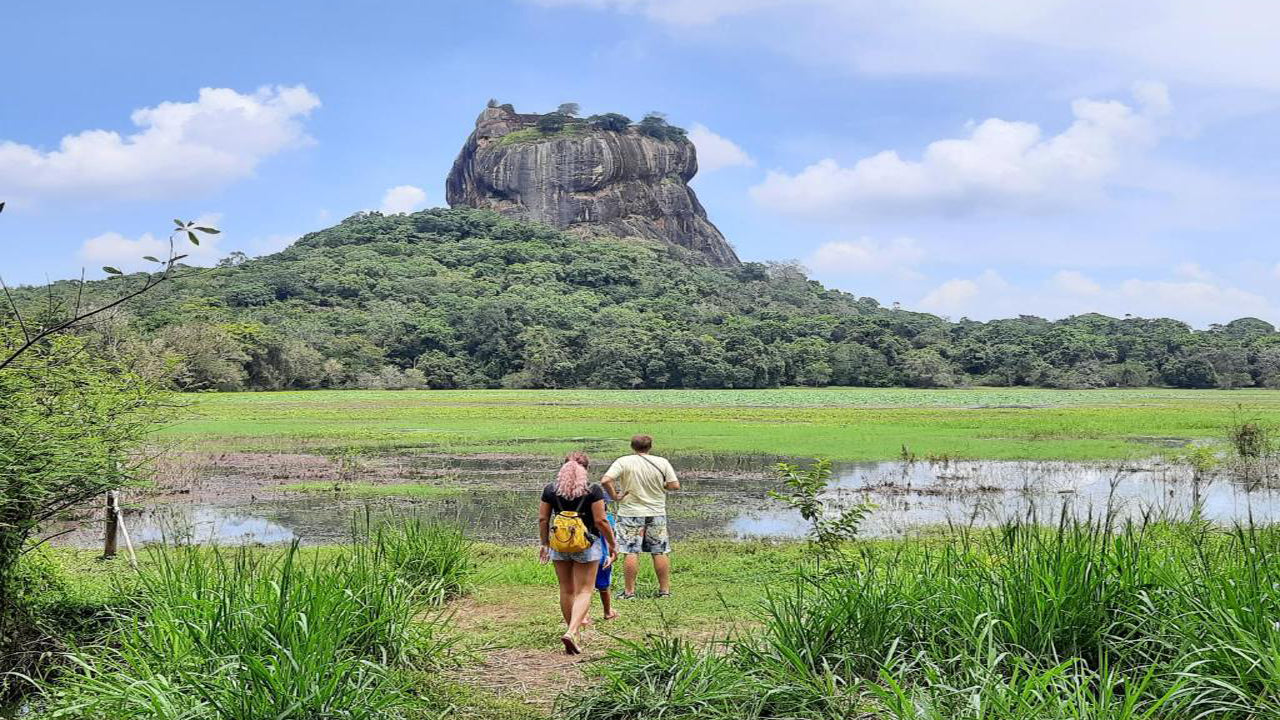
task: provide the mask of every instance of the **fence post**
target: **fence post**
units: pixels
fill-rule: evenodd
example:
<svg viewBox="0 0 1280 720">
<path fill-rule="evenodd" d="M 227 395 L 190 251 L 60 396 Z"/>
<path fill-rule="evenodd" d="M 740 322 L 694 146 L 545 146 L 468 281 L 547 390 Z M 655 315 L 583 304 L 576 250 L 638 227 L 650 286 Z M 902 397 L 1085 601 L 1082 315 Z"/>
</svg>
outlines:
<svg viewBox="0 0 1280 720">
<path fill-rule="evenodd" d="M 106 495 L 105 521 L 105 532 L 103 558 L 113 558 L 117 553 L 117 540 L 119 520 L 115 491 L 108 491 Z"/>
</svg>

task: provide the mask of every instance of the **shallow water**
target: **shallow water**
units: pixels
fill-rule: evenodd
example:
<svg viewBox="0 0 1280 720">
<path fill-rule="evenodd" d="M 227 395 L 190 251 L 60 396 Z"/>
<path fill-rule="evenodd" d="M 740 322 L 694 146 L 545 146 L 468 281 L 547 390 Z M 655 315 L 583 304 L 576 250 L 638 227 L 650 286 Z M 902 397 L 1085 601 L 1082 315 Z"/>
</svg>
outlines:
<svg viewBox="0 0 1280 720">
<path fill-rule="evenodd" d="M 861 529 L 870 536 L 895 536 L 941 526 L 986 526 L 1024 517 L 1053 524 L 1064 509 L 1077 517 L 1186 519 L 1198 505 L 1201 518 L 1224 525 L 1239 522 L 1271 523 L 1280 520 L 1280 492 L 1248 488 L 1223 476 L 1196 485 L 1188 469 L 1152 461 L 1130 466 L 1052 462 L 963 461 L 854 463 L 836 466 L 825 496 L 832 509 L 866 501 L 874 506 Z M 340 541 L 349 538 L 353 521 L 364 515 L 406 514 L 461 523 L 475 538 L 512 545 L 535 542 L 537 493 L 547 480 L 546 462 L 531 458 L 453 458 L 441 456 L 404 456 L 381 460 L 380 470 L 394 482 L 436 483 L 463 488 L 457 496 L 423 499 L 402 497 L 356 498 L 341 492 L 288 492 L 260 483 L 245 492 L 247 480 L 215 466 L 208 474 L 210 486 L 204 493 L 155 499 L 125 517 L 129 532 L 138 546 L 168 540 L 227 544 Z M 771 458 L 731 456 L 673 458 L 682 475 L 683 490 L 670 496 L 670 526 L 675 537 L 801 537 L 806 529 L 799 516 L 767 495 L 774 486 Z M 62 544 L 95 547 L 101 544 L 101 529 L 94 523 L 59 540 Z M 359 482 L 374 469 L 356 467 L 346 479 Z M 237 487 L 239 492 L 219 492 L 226 487 Z"/>
</svg>

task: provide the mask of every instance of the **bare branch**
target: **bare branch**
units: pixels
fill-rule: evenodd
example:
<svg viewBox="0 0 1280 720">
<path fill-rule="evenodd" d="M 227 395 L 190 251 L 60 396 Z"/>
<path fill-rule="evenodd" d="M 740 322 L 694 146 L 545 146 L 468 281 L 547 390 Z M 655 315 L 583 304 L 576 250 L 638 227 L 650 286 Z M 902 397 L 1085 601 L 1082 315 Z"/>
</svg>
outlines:
<svg viewBox="0 0 1280 720">
<path fill-rule="evenodd" d="M 3 290 L 6 298 L 17 319 L 25 340 L 30 340 L 30 335 L 27 327 L 20 310 L 14 300 L 2 278 L 0 278 L 0 286 Z"/>
</svg>

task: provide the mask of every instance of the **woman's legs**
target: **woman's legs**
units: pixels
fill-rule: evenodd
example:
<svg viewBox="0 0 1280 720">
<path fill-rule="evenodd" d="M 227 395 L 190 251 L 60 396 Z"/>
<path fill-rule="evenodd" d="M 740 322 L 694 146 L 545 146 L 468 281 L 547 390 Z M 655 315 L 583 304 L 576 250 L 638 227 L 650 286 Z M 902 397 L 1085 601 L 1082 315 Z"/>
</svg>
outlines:
<svg viewBox="0 0 1280 720">
<path fill-rule="evenodd" d="M 570 624 L 572 613 L 575 589 L 574 567 L 578 564 L 568 560 L 557 560 L 553 562 L 559 585 L 560 608 L 566 625 Z"/>
<path fill-rule="evenodd" d="M 595 576 L 598 570 L 598 562 L 590 562 L 588 563 L 573 563 L 572 572 L 573 591 L 571 616 L 568 623 L 568 635 L 576 635 L 589 611 L 592 597 L 594 593 Z"/>
</svg>

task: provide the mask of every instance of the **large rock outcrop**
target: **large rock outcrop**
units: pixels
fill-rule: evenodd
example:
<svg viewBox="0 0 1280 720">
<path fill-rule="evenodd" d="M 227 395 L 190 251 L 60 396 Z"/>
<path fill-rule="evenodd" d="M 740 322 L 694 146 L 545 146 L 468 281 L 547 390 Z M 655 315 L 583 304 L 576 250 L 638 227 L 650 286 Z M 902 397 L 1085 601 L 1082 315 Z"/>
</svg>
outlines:
<svg viewBox="0 0 1280 720">
<path fill-rule="evenodd" d="M 486 108 L 454 163 L 445 188 L 449 205 L 491 209 L 512 218 L 540 222 L 576 233 L 645 238 L 664 241 L 700 253 L 711 264 L 730 267 L 740 262 L 729 243 L 710 221 L 688 182 L 697 172 L 696 148 L 680 133 L 666 139 L 654 138 L 633 126 L 620 131 L 597 129 L 577 120 L 558 132 L 545 133 L 537 129 L 538 115 L 517 114 L 507 105 Z"/>
</svg>

